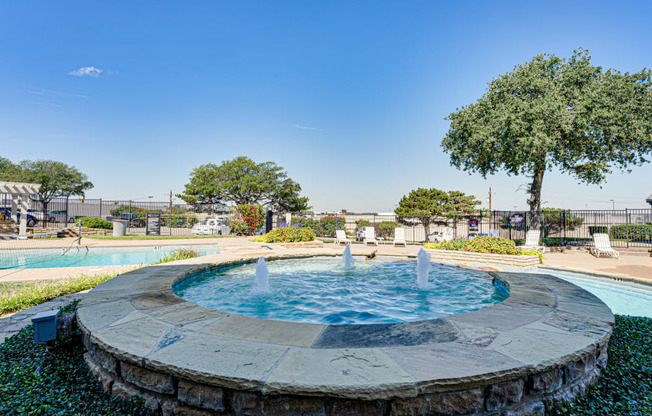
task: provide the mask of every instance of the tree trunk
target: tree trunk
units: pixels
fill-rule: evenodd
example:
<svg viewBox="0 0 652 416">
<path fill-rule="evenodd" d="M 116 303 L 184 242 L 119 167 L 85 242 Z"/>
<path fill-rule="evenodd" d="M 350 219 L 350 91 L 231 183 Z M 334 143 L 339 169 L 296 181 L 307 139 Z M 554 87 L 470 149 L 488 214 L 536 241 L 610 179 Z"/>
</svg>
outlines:
<svg viewBox="0 0 652 416">
<path fill-rule="evenodd" d="M 541 192 L 542 182 L 545 171 L 545 161 L 536 164 L 531 186 L 530 189 L 530 197 L 528 203 L 530 207 L 530 212 L 531 216 L 530 221 L 530 228 L 535 229 L 539 228 L 541 224 L 540 216 L 541 208 Z"/>
</svg>

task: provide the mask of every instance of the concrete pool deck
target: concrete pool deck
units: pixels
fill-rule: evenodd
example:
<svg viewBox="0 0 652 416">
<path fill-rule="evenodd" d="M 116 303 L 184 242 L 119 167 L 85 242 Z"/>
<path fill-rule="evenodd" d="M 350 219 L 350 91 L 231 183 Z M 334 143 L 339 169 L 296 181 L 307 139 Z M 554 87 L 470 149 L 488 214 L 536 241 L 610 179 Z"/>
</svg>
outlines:
<svg viewBox="0 0 652 416">
<path fill-rule="evenodd" d="M 572 399 L 594 381 L 606 363 L 606 347 L 615 320 L 609 309 L 593 295 L 554 276 L 497 272 L 494 276 L 510 287 L 510 296 L 500 304 L 474 312 L 425 321 L 391 324 L 359 325 L 326 325 L 294 323 L 250 318 L 199 307 L 176 296 L 171 289 L 177 279 L 208 268 L 254 261 L 259 255 L 276 258 L 340 254 L 343 248 L 273 249 L 248 245 L 248 250 L 222 250 L 221 254 L 139 269 L 110 280 L 86 294 L 78 310 L 78 320 L 88 351 L 85 358 L 92 372 L 112 394 L 123 397 L 141 395 L 148 406 L 167 414 L 194 414 L 199 411 L 218 414 L 358 414 L 399 415 L 453 413 L 498 414 L 540 414 L 556 399 Z M 355 255 L 377 249 L 352 247 Z M 418 247 L 391 250 L 416 254 Z"/>
<path fill-rule="evenodd" d="M 540 266 L 563 270 L 597 274 L 618 279 L 633 280 L 641 283 L 652 284 L 652 257 L 641 255 L 640 251 L 631 251 L 619 249 L 622 255 L 618 259 L 610 258 L 596 258 L 585 250 L 570 250 L 563 252 L 550 252 L 545 254 L 547 260 Z M 91 247 L 131 247 L 181 245 L 207 245 L 218 244 L 221 251 L 225 253 L 258 251 L 267 244 L 251 242 L 248 237 L 230 237 L 228 238 L 168 239 L 162 240 L 120 240 L 83 238 L 81 245 Z M 60 280 L 82 274 L 100 274 L 126 271 L 135 266 L 90 266 L 77 268 L 21 269 L 0 270 L 0 282 L 21 282 L 47 280 Z M 377 250 L 378 255 L 416 256 L 421 245 L 412 245 L 395 247 L 390 244 L 382 244 L 378 246 L 365 246 L 361 244 L 351 244 L 352 255 L 368 255 Z M 321 251 L 325 254 L 341 253 L 345 247 L 325 242 Z M 301 249 L 289 249 L 273 244 L 269 246 L 276 252 L 287 253 Z M 44 249 L 55 244 L 50 240 L 37 241 Z M 438 262 L 453 264 L 457 263 L 438 260 Z"/>
</svg>

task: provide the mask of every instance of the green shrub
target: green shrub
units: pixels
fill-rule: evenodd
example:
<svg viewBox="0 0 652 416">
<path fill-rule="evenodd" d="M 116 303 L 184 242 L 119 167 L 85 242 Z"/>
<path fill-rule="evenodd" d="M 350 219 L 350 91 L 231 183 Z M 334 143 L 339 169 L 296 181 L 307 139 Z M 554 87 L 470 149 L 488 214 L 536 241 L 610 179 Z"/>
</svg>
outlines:
<svg viewBox="0 0 652 416">
<path fill-rule="evenodd" d="M 302 242 L 315 240 L 315 235 L 311 228 L 307 227 L 289 226 L 287 227 L 277 228 L 262 236 L 256 237 L 251 241 L 269 243 L 279 243 Z"/>
<path fill-rule="evenodd" d="M 592 237 L 595 233 L 608 233 L 608 226 L 588 226 L 589 233 Z"/>
<path fill-rule="evenodd" d="M 74 331 L 70 336 L 50 343 L 34 344 L 33 326 L 29 325 L 0 345 L 0 414 L 8 416 L 21 415 L 92 415 L 113 416 L 124 415 L 143 416 L 156 414 L 145 407 L 142 399 L 136 398 L 125 400 L 105 393 L 100 383 L 92 376 L 83 357 L 85 349 L 78 331 Z"/>
<path fill-rule="evenodd" d="M 505 238 L 499 237 L 480 236 L 473 239 L 465 247 L 470 251 L 481 253 L 505 254 L 512 255 L 517 255 L 521 253 L 521 250 L 516 247 L 514 241 Z"/>
<path fill-rule="evenodd" d="M 627 239 L 627 238 L 631 241 L 652 241 L 652 226 L 648 225 L 635 225 L 633 224 L 628 226 L 626 225 L 615 225 L 610 227 L 609 234 L 610 238 L 615 239 Z"/>
<path fill-rule="evenodd" d="M 526 255 L 536 255 L 539 257 L 540 263 L 544 263 L 543 262 L 545 259 L 544 255 L 540 251 L 532 249 L 521 249 L 521 253 L 519 254 Z"/>
<path fill-rule="evenodd" d="M 559 237 L 547 237 L 543 239 L 543 245 L 549 247 L 559 246 L 563 246 L 569 243 L 576 242 L 589 242 L 593 240 L 590 238 L 581 238 L 569 237 L 565 238 Z M 525 239 L 514 239 L 515 244 L 518 246 L 525 244 Z"/>
<path fill-rule="evenodd" d="M 384 221 L 374 225 L 376 236 L 380 238 L 390 238 L 394 237 L 395 229 L 402 226 L 396 222 L 388 221 Z"/>
<path fill-rule="evenodd" d="M 292 223 L 304 228 L 306 227 L 311 228 L 315 235 L 322 237 L 335 237 L 335 230 L 345 230 L 345 217 L 339 217 L 327 216 L 318 221 L 307 218 L 293 218 Z"/>
<path fill-rule="evenodd" d="M 615 315 L 615 327 L 609 342 L 608 359 L 607 365 L 600 378 L 589 389 L 586 396 L 577 398 L 573 403 L 560 403 L 548 413 L 554 416 L 641 415 L 652 415 L 652 357 L 652 318 Z"/>
<path fill-rule="evenodd" d="M 174 250 L 168 254 L 165 254 L 157 261 L 153 264 L 160 264 L 169 262 L 174 261 L 186 259 L 193 258 L 200 256 L 199 252 L 191 248 L 185 249 L 187 248 L 181 248 Z"/>
<path fill-rule="evenodd" d="M 84 217 L 80 220 L 83 227 L 112 230 L 113 228 L 113 223 L 109 221 L 102 219 L 94 217 Z"/>
</svg>

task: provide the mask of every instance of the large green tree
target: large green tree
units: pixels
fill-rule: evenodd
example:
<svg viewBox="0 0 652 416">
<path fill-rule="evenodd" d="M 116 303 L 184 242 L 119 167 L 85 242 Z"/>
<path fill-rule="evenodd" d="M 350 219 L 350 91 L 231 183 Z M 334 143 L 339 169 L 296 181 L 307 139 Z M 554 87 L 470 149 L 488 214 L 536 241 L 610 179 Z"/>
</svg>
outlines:
<svg viewBox="0 0 652 416">
<path fill-rule="evenodd" d="M 273 162 L 257 163 L 245 156 L 241 156 L 232 160 L 224 161 L 219 165 L 211 163 L 199 166 L 191 171 L 189 183 L 185 185 L 184 193 L 177 196 L 190 204 L 213 204 L 219 202 L 232 202 L 237 205 L 250 204 L 260 204 L 279 211 L 299 212 L 309 209 L 307 197 L 300 196 L 301 186 L 288 177 L 284 169 Z"/>
<path fill-rule="evenodd" d="M 447 200 L 444 207 L 443 216 L 449 218 L 453 224 L 453 228 L 456 232 L 457 228 L 457 224 L 460 219 L 479 213 L 477 207 L 481 202 L 472 195 L 468 195 L 460 191 L 449 191 L 447 195 Z"/>
<path fill-rule="evenodd" d="M 425 188 L 420 188 L 411 191 L 408 195 L 402 197 L 394 211 L 399 216 L 399 222 L 406 224 L 410 224 L 416 222 L 422 222 L 427 236 L 430 231 L 430 225 L 434 218 L 443 215 L 448 201 L 448 193 L 444 191 L 434 188 L 427 189 Z"/>
<path fill-rule="evenodd" d="M 16 180 L 18 171 L 19 171 L 18 166 L 6 158 L 0 157 L 0 181 L 4 181 L 11 182 Z"/>
<path fill-rule="evenodd" d="M 47 206 L 54 197 L 60 196 L 83 195 L 86 190 L 93 188 L 93 184 L 88 179 L 87 175 L 79 171 L 76 167 L 68 165 L 62 162 L 51 160 L 40 160 L 32 161 L 26 160 L 20 162 L 17 167 L 18 169 L 14 175 L 14 179 L 23 182 L 41 184 L 40 190 L 35 199 L 43 205 L 43 210 L 47 212 Z"/>
<path fill-rule="evenodd" d="M 630 165 L 639 165 L 647 161 L 652 148 L 652 71 L 647 69 L 631 74 L 592 65 L 588 51 L 580 49 L 566 60 L 552 55 L 540 55 L 491 81 L 485 94 L 477 102 L 461 108 L 447 117 L 451 122 L 449 130 L 442 142 L 443 149 L 450 154 L 452 165 L 467 171 L 480 173 L 484 177 L 503 169 L 510 175 L 525 175 L 531 178 L 529 202 L 533 226 L 538 225 L 544 173 L 554 167 L 586 184 L 601 184 L 614 167 L 625 171 Z"/>
</svg>

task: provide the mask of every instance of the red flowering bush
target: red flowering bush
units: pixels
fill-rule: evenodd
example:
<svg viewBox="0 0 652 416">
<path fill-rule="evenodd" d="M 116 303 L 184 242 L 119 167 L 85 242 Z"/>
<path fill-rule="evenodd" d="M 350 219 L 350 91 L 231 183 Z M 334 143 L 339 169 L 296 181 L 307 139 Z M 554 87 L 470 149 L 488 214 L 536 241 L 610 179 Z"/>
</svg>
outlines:
<svg viewBox="0 0 652 416">
<path fill-rule="evenodd" d="M 231 229 L 238 235 L 245 235 L 250 236 L 255 234 L 263 225 L 265 221 L 265 214 L 261 205 L 251 204 L 242 204 L 237 206 L 237 218 L 231 222 Z"/>
</svg>

